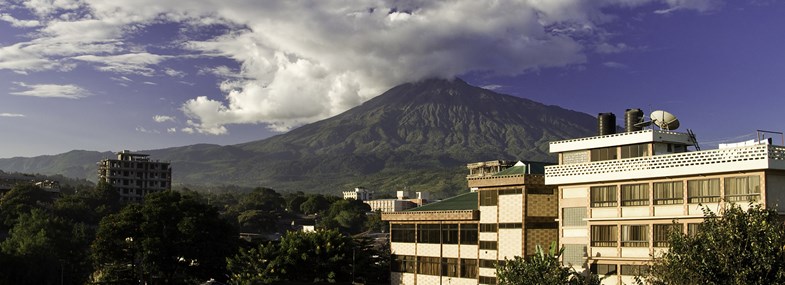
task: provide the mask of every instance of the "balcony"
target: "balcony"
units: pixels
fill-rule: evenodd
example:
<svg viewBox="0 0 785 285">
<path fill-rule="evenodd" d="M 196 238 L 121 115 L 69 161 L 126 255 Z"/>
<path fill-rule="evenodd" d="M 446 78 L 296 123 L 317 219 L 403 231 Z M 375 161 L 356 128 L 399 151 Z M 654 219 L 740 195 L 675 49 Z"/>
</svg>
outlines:
<svg viewBox="0 0 785 285">
<path fill-rule="evenodd" d="M 785 147 L 770 145 L 755 145 L 732 148 L 700 151 L 644 157 L 573 164 L 568 164 L 545 167 L 545 185 L 556 185 L 582 183 L 589 183 L 630 179 L 640 179 L 718 173 L 733 171 L 772 169 L 785 170 Z"/>
</svg>

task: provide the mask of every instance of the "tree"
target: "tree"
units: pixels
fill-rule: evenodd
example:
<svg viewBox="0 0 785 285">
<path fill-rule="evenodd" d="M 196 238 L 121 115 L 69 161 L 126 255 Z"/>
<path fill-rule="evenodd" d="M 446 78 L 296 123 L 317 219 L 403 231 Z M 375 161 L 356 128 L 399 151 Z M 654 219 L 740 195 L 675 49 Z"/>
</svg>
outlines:
<svg viewBox="0 0 785 285">
<path fill-rule="evenodd" d="M 216 209 L 201 202 L 191 195 L 183 196 L 177 192 L 166 191 L 146 196 L 143 205 L 130 204 L 118 213 L 106 217 L 101 221 L 93 246 L 93 256 L 96 266 L 95 281 L 127 283 L 138 279 L 166 284 L 179 283 L 191 283 L 224 276 L 225 268 L 225 258 L 234 251 L 237 233 L 228 222 L 220 218 Z"/>
<path fill-rule="evenodd" d="M 541 246 L 537 245 L 535 255 L 527 260 L 519 256 L 515 256 L 512 260 L 508 260 L 503 264 L 496 266 L 496 273 L 499 285 L 510 284 L 528 284 L 551 285 L 558 285 L 567 284 L 572 285 L 587 284 L 600 284 L 600 280 L 597 275 L 584 276 L 577 272 L 571 267 L 563 267 L 560 262 L 559 258 L 563 252 L 563 248 L 557 252 L 555 243 L 551 244 L 548 254 L 544 251 Z"/>
<path fill-rule="evenodd" d="M 89 272 L 84 271 L 84 267 L 88 267 L 86 250 L 88 242 L 86 235 L 86 227 L 82 224 L 73 224 L 42 209 L 35 209 L 19 215 L 17 222 L 11 230 L 9 237 L 0 244 L 3 253 L 6 257 L 6 264 L 2 267 L 6 274 L 0 282 L 4 284 L 61 284 L 83 284 Z"/>
<path fill-rule="evenodd" d="M 370 206 L 358 200 L 350 199 L 340 199 L 331 204 L 329 209 L 319 222 L 319 226 L 328 229 L 337 229 L 343 232 L 354 234 L 364 231 L 364 227 L 367 219 L 366 213 L 371 210 Z"/>
<path fill-rule="evenodd" d="M 31 184 L 18 184 L 0 198 L 0 222 L 7 228 L 9 228 L 15 224 L 17 219 L 21 214 L 28 213 L 35 208 L 39 208 L 45 205 L 49 205 L 53 199 L 53 195 Z"/>
<path fill-rule="evenodd" d="M 300 207 L 301 211 L 305 214 L 315 214 L 320 213 L 327 210 L 330 206 L 329 202 L 323 195 L 319 194 L 314 194 L 316 195 L 311 195 L 302 203 Z"/>
<path fill-rule="evenodd" d="M 759 205 L 751 205 L 746 211 L 732 203 L 720 216 L 704 208 L 704 221 L 699 225 L 700 230 L 692 236 L 675 231 L 669 236 L 669 249 L 656 259 L 649 274 L 641 279 L 639 283 L 666 284 L 785 284 L 785 228 L 777 212 L 771 209 L 766 209 Z"/>
<path fill-rule="evenodd" d="M 269 284 L 275 282 L 341 282 L 350 281 L 353 275 L 368 280 L 380 282 L 388 281 L 389 265 L 386 261 L 389 257 L 389 252 L 385 255 L 383 249 L 375 247 L 369 239 L 353 239 L 335 230 L 324 230 L 313 232 L 289 232 L 283 236 L 278 244 L 271 242 L 247 249 L 241 249 L 238 254 L 228 259 L 228 266 L 232 282 L 239 284 Z"/>
</svg>

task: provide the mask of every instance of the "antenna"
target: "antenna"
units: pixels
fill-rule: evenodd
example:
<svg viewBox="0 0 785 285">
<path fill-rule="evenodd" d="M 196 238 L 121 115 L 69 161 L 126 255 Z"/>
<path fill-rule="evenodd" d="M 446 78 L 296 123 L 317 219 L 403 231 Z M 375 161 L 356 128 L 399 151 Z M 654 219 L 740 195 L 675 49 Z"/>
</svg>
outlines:
<svg viewBox="0 0 785 285">
<path fill-rule="evenodd" d="M 676 116 L 666 111 L 660 110 L 656 110 L 651 112 L 650 116 L 651 122 L 649 123 L 656 125 L 661 129 L 666 130 L 674 130 L 679 128 L 680 124 Z"/>
</svg>

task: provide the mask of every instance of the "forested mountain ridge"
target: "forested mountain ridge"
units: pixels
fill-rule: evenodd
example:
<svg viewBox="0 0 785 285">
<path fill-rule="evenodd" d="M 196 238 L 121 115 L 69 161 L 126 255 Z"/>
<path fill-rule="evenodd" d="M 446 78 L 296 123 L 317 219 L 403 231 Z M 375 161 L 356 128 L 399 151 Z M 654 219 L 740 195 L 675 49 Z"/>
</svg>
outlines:
<svg viewBox="0 0 785 285">
<path fill-rule="evenodd" d="M 333 193 L 359 186 L 383 192 L 399 190 L 405 187 L 411 190 L 454 193 L 465 188 L 465 163 L 498 159 L 555 160 L 548 152 L 548 141 L 586 136 L 594 133 L 595 119 L 590 115 L 495 92 L 470 85 L 459 79 L 451 80 L 432 79 L 414 83 L 402 84 L 342 114 L 294 129 L 289 132 L 262 140 L 227 146 L 202 144 L 147 151 L 155 159 L 172 161 L 174 183 L 201 184 L 234 184 L 246 186 L 263 186 L 285 191 Z M 60 155 L 45 157 L 0 159 L 0 169 L 10 171 L 52 173 L 95 179 L 95 162 L 111 155 L 106 153 L 74 151 Z"/>
</svg>

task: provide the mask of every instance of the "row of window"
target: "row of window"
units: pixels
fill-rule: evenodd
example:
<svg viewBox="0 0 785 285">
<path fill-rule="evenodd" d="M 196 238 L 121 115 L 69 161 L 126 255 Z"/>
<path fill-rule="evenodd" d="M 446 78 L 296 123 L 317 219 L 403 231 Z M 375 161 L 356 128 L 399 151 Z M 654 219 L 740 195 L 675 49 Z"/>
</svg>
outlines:
<svg viewBox="0 0 785 285">
<path fill-rule="evenodd" d="M 650 267 L 646 265 L 623 265 L 619 266 L 621 271 L 617 271 L 617 265 L 613 264 L 593 264 L 589 267 L 591 272 L 600 276 L 615 275 L 640 276 L 646 275 L 649 271 Z"/>
<path fill-rule="evenodd" d="M 651 185 L 654 191 L 649 191 L 650 184 L 646 183 L 621 185 L 621 206 L 646 206 L 650 204 L 650 194 L 654 195 L 651 200 L 654 205 L 682 204 L 684 200 L 684 183 L 680 181 L 671 181 L 669 182 L 655 182 Z M 757 201 L 760 196 L 760 177 L 756 175 L 731 177 L 724 178 L 725 200 L 730 202 L 749 201 Z M 720 201 L 720 178 L 687 180 L 687 203 L 708 203 Z M 617 207 L 617 185 L 590 187 L 590 199 L 591 207 Z"/>
<path fill-rule="evenodd" d="M 634 145 L 627 145 L 619 147 L 621 159 L 648 156 L 649 154 L 649 146 L 646 144 L 638 144 Z M 590 160 L 593 161 L 616 160 L 619 155 L 617 152 L 617 147 L 608 147 L 604 148 L 591 149 L 590 153 Z"/>
<path fill-rule="evenodd" d="M 478 272 L 478 259 L 444 258 L 434 257 L 394 255 L 392 258 L 391 271 L 394 272 L 415 273 L 419 274 L 441 276 L 464 278 L 477 278 Z"/>
<path fill-rule="evenodd" d="M 391 242 L 404 242 L 411 243 L 415 242 L 422 243 L 462 244 L 477 245 L 478 239 L 478 224 L 392 224 L 390 235 Z"/>
<path fill-rule="evenodd" d="M 620 238 L 622 247 L 648 247 L 651 241 L 654 247 L 667 247 L 669 235 L 673 232 L 681 232 L 683 228 L 682 224 L 675 223 L 673 224 L 654 224 L 651 239 L 649 236 L 649 225 L 621 225 L 621 235 L 617 234 L 619 226 L 615 225 L 597 225 L 591 226 L 591 246 L 598 247 L 616 247 L 619 243 Z M 698 224 L 688 224 L 688 234 L 693 235 L 698 229 Z"/>
</svg>

